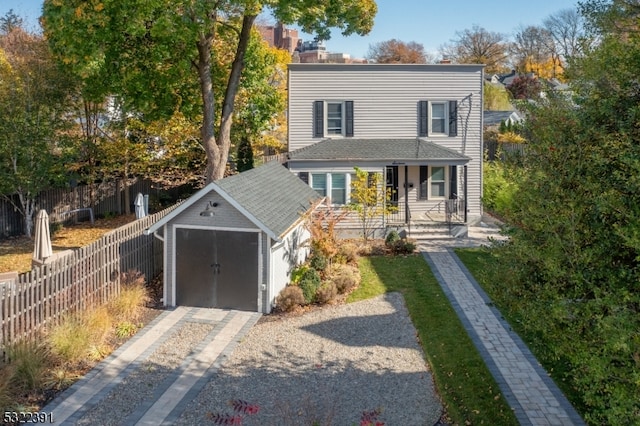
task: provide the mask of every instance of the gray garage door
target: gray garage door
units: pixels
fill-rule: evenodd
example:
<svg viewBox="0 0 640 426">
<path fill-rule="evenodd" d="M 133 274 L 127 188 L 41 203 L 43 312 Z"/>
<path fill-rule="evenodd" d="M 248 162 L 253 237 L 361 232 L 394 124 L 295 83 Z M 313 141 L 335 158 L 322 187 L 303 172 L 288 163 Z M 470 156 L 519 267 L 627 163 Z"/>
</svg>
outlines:
<svg viewBox="0 0 640 426">
<path fill-rule="evenodd" d="M 259 281 L 258 270 L 258 233 L 178 228 L 176 232 L 176 305 L 224 308 L 254 311 L 258 310 Z"/>
</svg>

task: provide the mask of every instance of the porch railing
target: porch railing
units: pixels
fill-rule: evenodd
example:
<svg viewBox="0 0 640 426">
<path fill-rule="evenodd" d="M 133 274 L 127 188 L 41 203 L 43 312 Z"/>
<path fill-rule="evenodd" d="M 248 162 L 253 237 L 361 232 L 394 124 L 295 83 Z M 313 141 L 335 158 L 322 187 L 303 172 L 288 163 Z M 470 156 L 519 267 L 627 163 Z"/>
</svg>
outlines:
<svg viewBox="0 0 640 426">
<path fill-rule="evenodd" d="M 466 202 L 464 198 L 450 199 L 444 200 L 433 206 L 423 214 L 419 215 L 425 220 L 437 223 L 445 223 L 449 224 L 460 223 L 466 223 Z M 397 210 L 391 213 L 386 216 L 386 222 L 398 224 L 403 223 L 411 222 L 412 218 L 410 209 L 407 211 L 408 206 L 401 202 L 397 206 Z"/>
<path fill-rule="evenodd" d="M 466 200 L 463 198 L 456 198 L 452 199 L 445 200 L 445 212 L 446 222 L 450 225 L 453 223 L 466 223 Z"/>
</svg>

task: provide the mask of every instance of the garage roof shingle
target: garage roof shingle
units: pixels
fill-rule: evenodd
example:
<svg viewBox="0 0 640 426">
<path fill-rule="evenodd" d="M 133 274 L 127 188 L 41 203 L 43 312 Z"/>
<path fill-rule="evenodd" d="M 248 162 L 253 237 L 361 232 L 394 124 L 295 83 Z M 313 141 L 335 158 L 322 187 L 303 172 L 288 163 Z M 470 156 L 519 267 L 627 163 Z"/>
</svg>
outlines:
<svg viewBox="0 0 640 426">
<path fill-rule="evenodd" d="M 268 228 L 277 236 L 281 236 L 294 224 L 300 219 L 301 215 L 311 207 L 312 203 L 320 198 L 319 194 L 278 162 L 273 161 L 250 170 L 226 178 L 216 182 L 219 187 Z"/>
</svg>

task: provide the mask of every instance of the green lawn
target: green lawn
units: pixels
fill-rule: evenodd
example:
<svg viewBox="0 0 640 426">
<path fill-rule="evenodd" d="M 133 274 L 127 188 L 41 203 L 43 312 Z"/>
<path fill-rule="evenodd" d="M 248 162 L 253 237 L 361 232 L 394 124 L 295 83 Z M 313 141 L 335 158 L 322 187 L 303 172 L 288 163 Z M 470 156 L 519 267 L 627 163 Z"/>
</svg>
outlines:
<svg viewBox="0 0 640 426">
<path fill-rule="evenodd" d="M 455 424 L 517 425 L 518 423 L 512 411 L 502 396 L 497 385 L 465 330 L 422 255 L 389 257 L 362 257 L 359 263 L 362 280 L 360 287 L 350 295 L 348 301 L 352 302 L 365 299 L 389 292 L 397 291 L 403 294 L 413 323 L 418 332 L 419 339 L 433 372 L 435 382 L 451 421 Z"/>
</svg>

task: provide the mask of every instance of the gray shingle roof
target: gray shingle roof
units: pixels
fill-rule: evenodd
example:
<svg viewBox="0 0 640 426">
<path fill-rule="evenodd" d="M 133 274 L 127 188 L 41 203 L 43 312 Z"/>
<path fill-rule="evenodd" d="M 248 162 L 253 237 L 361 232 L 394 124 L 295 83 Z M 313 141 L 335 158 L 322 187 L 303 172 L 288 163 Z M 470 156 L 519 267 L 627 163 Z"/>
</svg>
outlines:
<svg viewBox="0 0 640 426">
<path fill-rule="evenodd" d="M 470 158 L 454 150 L 446 148 L 429 141 L 418 139 L 356 139 L 346 138 L 344 139 L 328 139 L 292 152 L 289 155 L 290 160 L 387 160 L 391 161 L 412 160 L 469 160 Z"/>
<path fill-rule="evenodd" d="M 522 117 L 515 111 L 484 111 L 483 114 L 484 125 L 487 126 L 498 125 L 502 122 L 510 118 L 517 122 L 522 121 Z"/>
<path fill-rule="evenodd" d="M 301 215 L 311 207 L 311 203 L 320 198 L 317 192 L 310 187 L 277 161 L 273 161 L 252 169 L 215 182 L 217 185 L 276 235 L 281 237 L 288 229 L 300 219 Z"/>
</svg>

